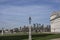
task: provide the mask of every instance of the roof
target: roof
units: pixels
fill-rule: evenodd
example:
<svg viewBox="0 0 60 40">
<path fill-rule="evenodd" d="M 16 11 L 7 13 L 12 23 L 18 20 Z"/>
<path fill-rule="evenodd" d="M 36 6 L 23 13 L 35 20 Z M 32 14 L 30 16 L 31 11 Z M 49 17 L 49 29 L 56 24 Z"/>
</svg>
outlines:
<svg viewBox="0 0 60 40">
<path fill-rule="evenodd" d="M 55 19 L 60 18 L 60 11 L 56 12 L 52 12 L 51 16 L 50 17 L 54 15 L 56 15 L 56 17 L 55 18 L 50 20 L 50 21 L 55 20 Z"/>
<path fill-rule="evenodd" d="M 56 17 L 60 16 L 60 11 L 56 12 L 52 12 L 51 16 L 56 15 L 58 16 Z"/>
</svg>

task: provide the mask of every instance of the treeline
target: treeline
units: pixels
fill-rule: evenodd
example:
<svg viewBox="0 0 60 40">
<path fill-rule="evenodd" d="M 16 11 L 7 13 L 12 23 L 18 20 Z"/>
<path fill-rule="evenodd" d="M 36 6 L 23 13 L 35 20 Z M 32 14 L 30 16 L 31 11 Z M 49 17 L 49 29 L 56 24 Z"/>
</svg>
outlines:
<svg viewBox="0 0 60 40">
<path fill-rule="evenodd" d="M 32 25 L 31 26 L 31 31 L 34 32 L 50 32 L 51 28 L 50 29 L 50 25 L 39 24 L 37 23 Z M 6 33 L 11 33 L 22 32 L 29 32 L 29 26 L 24 25 L 22 28 L 20 25 L 20 28 L 15 28 L 8 30 L 10 29 L 3 30 L 3 32 Z M 0 34 L 2 31 L 2 30 L 0 30 Z"/>
<path fill-rule="evenodd" d="M 51 28 L 50 29 L 50 25 L 38 24 L 33 24 L 31 27 L 31 31 L 34 32 L 50 32 Z M 20 25 L 20 28 L 14 28 L 14 31 L 17 32 L 28 32 L 29 30 L 29 26 L 25 26 L 25 24 L 22 28 Z"/>
</svg>

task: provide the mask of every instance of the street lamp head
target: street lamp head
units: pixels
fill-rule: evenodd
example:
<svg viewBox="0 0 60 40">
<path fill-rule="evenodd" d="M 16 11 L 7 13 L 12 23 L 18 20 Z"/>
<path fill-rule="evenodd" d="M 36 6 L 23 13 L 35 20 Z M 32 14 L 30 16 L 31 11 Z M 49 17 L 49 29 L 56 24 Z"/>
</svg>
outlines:
<svg viewBox="0 0 60 40">
<path fill-rule="evenodd" d="M 31 17 L 29 17 L 29 20 L 31 20 Z"/>
<path fill-rule="evenodd" d="M 31 24 L 31 17 L 29 17 L 29 24 Z"/>
</svg>

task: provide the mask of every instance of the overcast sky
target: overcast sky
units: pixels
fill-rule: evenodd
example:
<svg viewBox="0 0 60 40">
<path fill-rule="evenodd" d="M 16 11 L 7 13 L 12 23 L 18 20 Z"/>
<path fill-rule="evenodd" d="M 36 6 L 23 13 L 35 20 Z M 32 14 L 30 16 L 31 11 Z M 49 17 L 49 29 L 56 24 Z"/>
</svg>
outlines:
<svg viewBox="0 0 60 40">
<path fill-rule="evenodd" d="M 50 19 L 50 14 L 54 11 L 59 11 L 60 9 L 60 0 L 0 0 L 0 30 L 2 27 L 6 28 L 10 28 L 19 27 L 24 25 L 28 25 L 28 17 L 31 16 L 32 18 L 32 24 L 35 23 L 48 24 L 50 24 L 50 20 L 49 17 Z"/>
</svg>

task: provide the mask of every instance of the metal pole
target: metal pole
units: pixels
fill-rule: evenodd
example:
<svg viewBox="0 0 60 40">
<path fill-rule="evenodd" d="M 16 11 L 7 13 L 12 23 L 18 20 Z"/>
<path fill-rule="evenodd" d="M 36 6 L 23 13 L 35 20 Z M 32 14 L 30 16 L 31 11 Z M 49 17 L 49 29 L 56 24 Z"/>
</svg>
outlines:
<svg viewBox="0 0 60 40">
<path fill-rule="evenodd" d="M 2 36 L 3 34 L 3 27 L 2 29 Z"/>
<path fill-rule="evenodd" d="M 55 27 L 54 29 L 54 34 L 55 32 Z"/>
<path fill-rule="evenodd" d="M 29 40 L 33 40 L 31 38 L 31 17 L 29 17 Z"/>
</svg>

